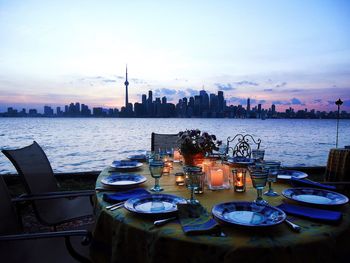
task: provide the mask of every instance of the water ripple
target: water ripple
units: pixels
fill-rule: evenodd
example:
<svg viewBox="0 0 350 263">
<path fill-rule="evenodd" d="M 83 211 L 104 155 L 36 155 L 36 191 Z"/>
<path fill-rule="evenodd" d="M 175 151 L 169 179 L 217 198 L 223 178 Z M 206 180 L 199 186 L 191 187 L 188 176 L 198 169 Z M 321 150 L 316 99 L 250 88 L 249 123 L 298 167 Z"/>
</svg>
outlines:
<svg viewBox="0 0 350 263">
<path fill-rule="evenodd" d="M 249 133 L 262 140 L 261 146 L 266 150 L 266 159 L 278 159 L 286 166 L 325 166 L 330 148 L 335 146 L 335 120 L 282 120 L 228 119 L 180 119 L 109 119 L 59 118 L 55 119 L 45 118 L 0 118 L 0 126 L 1 132 L 0 149 L 13 149 L 29 145 L 35 140 L 41 145 L 47 154 L 55 172 L 73 172 L 95 170 L 101 170 L 116 159 L 123 159 L 132 154 L 138 154 L 150 149 L 152 132 L 163 133 L 176 133 L 180 130 L 198 128 L 217 135 L 217 137 L 225 142 L 227 137 L 240 133 Z M 350 145 L 350 120 L 342 120 L 339 131 L 339 146 Z M 4 155 L 0 154 L 0 174 L 16 171 Z"/>
</svg>

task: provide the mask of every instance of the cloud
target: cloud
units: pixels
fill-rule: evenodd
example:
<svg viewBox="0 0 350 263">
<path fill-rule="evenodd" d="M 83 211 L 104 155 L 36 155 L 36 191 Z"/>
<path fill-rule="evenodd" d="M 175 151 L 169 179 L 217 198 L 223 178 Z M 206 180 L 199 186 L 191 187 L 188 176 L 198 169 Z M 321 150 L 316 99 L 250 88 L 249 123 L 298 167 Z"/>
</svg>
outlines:
<svg viewBox="0 0 350 263">
<path fill-rule="evenodd" d="M 321 103 L 322 101 L 322 99 L 316 99 L 312 102 L 317 103 Z"/>
<path fill-rule="evenodd" d="M 112 82 L 116 82 L 116 80 L 110 79 L 104 79 L 101 81 L 108 83 Z"/>
<path fill-rule="evenodd" d="M 227 99 L 227 102 L 230 104 L 238 104 L 242 105 L 247 103 L 247 99 L 243 98 L 235 97 L 231 97 Z M 252 99 L 251 102 L 252 104 Z"/>
<path fill-rule="evenodd" d="M 189 93 L 189 96 L 192 96 L 199 95 L 199 94 L 198 90 L 193 89 L 191 88 L 187 88 L 186 91 L 188 95 Z"/>
<path fill-rule="evenodd" d="M 275 90 L 271 89 L 264 89 L 263 91 L 267 92 L 271 92 Z"/>
<path fill-rule="evenodd" d="M 278 88 L 286 86 L 288 84 L 285 82 L 281 82 L 283 83 L 276 84 L 275 87 Z"/>
<path fill-rule="evenodd" d="M 178 91 L 178 96 L 181 98 L 186 97 L 186 92 L 185 92 L 181 90 Z"/>
<path fill-rule="evenodd" d="M 235 82 L 234 84 L 241 86 L 243 85 L 252 86 L 258 86 L 259 84 L 255 82 L 244 80 L 243 81 Z"/>
<path fill-rule="evenodd" d="M 284 101 L 279 100 L 275 101 L 272 101 L 272 104 L 279 105 L 291 105 L 291 103 L 287 101 Z"/>
<path fill-rule="evenodd" d="M 291 104 L 296 105 L 306 105 L 298 99 L 296 98 L 292 98 L 291 100 Z"/>
<path fill-rule="evenodd" d="M 226 91 L 230 91 L 236 89 L 231 85 L 233 84 L 227 83 L 228 84 L 215 83 L 216 87 L 217 85 L 218 90 Z"/>
<path fill-rule="evenodd" d="M 174 89 L 162 88 L 161 89 L 157 89 L 154 91 L 154 95 L 157 96 L 172 96 L 176 94 L 177 92 L 178 91 Z"/>
</svg>

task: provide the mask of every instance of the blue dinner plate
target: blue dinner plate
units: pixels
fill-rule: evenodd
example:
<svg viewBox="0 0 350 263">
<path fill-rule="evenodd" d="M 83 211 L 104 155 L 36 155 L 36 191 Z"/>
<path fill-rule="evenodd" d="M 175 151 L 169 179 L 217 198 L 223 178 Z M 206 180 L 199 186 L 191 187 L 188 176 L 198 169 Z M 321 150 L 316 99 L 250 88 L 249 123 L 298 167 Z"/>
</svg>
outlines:
<svg viewBox="0 0 350 263">
<path fill-rule="evenodd" d="M 139 155 L 133 155 L 126 157 L 129 159 L 133 161 L 137 161 L 142 162 L 146 160 L 146 155 L 142 154 L 137 154 Z"/>
<path fill-rule="evenodd" d="M 282 195 L 291 200 L 303 203 L 326 206 L 334 206 L 346 204 L 349 200 L 347 197 L 339 193 L 327 190 L 312 188 L 308 188 L 301 187 L 295 188 L 286 189 L 282 191 Z"/>
<path fill-rule="evenodd" d="M 294 177 L 300 179 L 306 178 L 309 175 L 303 172 L 292 170 L 281 170 L 283 169 L 279 170 L 277 178 L 280 179 L 284 179 L 288 180 L 292 178 L 290 177 Z"/>
<path fill-rule="evenodd" d="M 232 157 L 234 158 L 229 158 L 228 161 L 229 163 L 242 164 L 247 164 L 247 165 L 255 163 L 254 162 L 254 160 L 250 158 L 242 157 Z"/>
<path fill-rule="evenodd" d="M 112 174 L 103 178 L 100 182 L 106 185 L 116 187 L 131 187 L 144 183 L 148 179 L 144 176 L 136 174 L 125 174 L 119 173 L 117 174 Z"/>
<path fill-rule="evenodd" d="M 135 161 L 130 161 L 122 160 L 120 161 L 113 161 L 111 165 L 112 168 L 117 169 L 133 169 L 141 167 L 143 164 L 139 162 Z"/>
<path fill-rule="evenodd" d="M 186 203 L 186 200 L 184 198 L 172 195 L 164 194 L 154 194 L 152 195 L 146 195 L 129 199 L 125 202 L 124 207 L 128 210 L 135 213 L 140 214 L 159 215 L 172 213 L 177 211 L 177 203 Z"/>
<path fill-rule="evenodd" d="M 228 202 L 226 203 L 221 203 L 214 206 L 212 210 L 214 217 L 220 220 L 229 224 L 242 226 L 249 227 L 265 227 L 277 225 L 283 222 L 286 218 L 286 214 L 281 210 L 277 208 L 267 205 L 258 205 L 253 202 Z"/>
</svg>

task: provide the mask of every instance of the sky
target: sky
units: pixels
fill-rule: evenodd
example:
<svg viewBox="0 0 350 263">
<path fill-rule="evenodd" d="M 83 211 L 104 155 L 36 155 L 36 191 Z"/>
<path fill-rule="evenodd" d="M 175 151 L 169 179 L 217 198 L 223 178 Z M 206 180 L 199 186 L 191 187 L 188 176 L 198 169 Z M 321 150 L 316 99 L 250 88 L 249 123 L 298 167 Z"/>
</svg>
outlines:
<svg viewBox="0 0 350 263">
<path fill-rule="evenodd" d="M 84 103 L 91 106 L 118 107 L 124 106 L 125 86 L 125 68 L 127 63 L 129 76 L 129 102 L 141 101 L 141 94 L 145 94 L 151 89 L 156 96 L 168 96 L 168 101 L 176 103 L 180 98 L 197 95 L 202 88 L 211 94 L 223 89 L 228 105 L 246 104 L 246 98 L 251 98 L 252 105 L 262 103 L 264 108 L 269 108 L 273 102 L 279 111 L 291 107 L 297 109 L 336 110 L 335 101 L 340 97 L 344 102 L 342 109 L 350 111 L 350 1 L 328 0 L 280 0 L 214 1 L 198 0 L 156 1 L 118 0 L 110 1 L 68 0 L 36 1 L 0 0 L 0 112 L 11 106 L 18 108 L 41 108 L 45 105 L 60 106 L 74 102 Z"/>
</svg>

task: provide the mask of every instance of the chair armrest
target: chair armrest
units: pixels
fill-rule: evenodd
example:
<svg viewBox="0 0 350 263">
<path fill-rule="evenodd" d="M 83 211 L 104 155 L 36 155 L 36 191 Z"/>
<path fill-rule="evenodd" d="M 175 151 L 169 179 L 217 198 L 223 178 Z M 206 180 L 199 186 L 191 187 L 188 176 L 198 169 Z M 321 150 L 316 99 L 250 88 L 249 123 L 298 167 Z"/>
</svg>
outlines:
<svg viewBox="0 0 350 263">
<path fill-rule="evenodd" d="M 91 196 L 95 195 L 95 190 L 84 190 L 80 191 L 69 191 L 55 192 L 51 192 L 36 194 L 26 194 L 12 199 L 12 202 L 33 201 L 44 200 L 52 199 L 65 198 L 74 197 Z"/>
<path fill-rule="evenodd" d="M 64 231 L 52 232 L 32 233 L 20 234 L 8 235 L 0 236 L 0 241 L 7 241 L 24 240 L 37 239 L 46 238 L 67 237 L 77 236 L 81 236 L 90 238 L 91 237 L 91 233 L 89 231 L 85 230 L 73 230 L 69 231 Z"/>
</svg>

